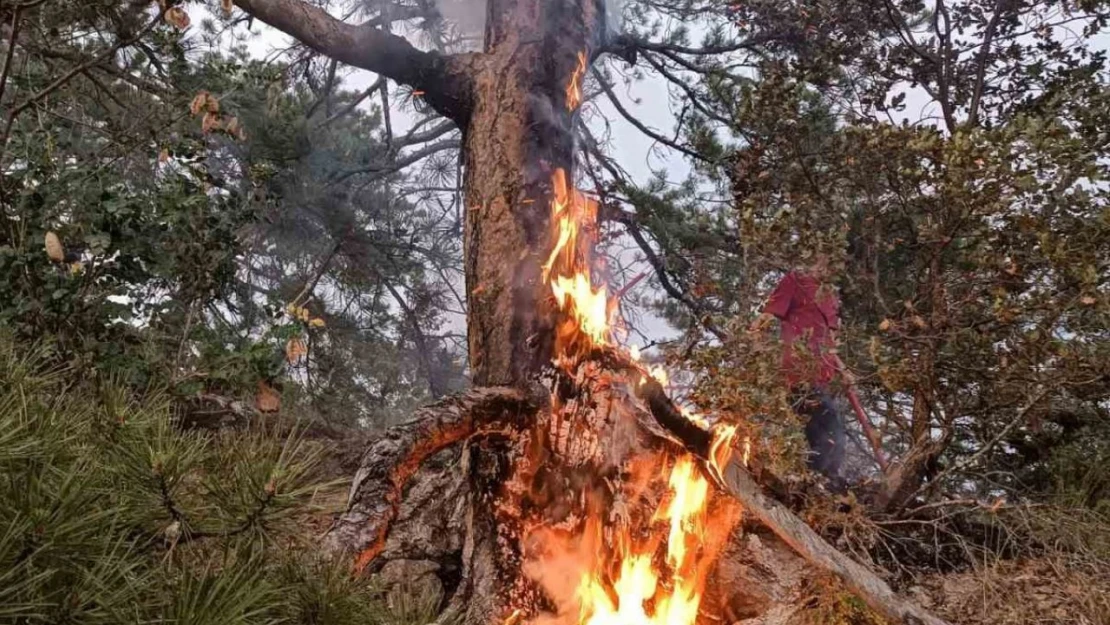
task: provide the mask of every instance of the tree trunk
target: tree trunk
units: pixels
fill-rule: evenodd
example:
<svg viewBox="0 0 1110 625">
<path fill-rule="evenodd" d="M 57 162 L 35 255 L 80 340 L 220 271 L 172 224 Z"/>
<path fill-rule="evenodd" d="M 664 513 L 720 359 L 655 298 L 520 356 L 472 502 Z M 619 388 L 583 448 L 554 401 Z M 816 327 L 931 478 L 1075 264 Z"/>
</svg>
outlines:
<svg viewBox="0 0 1110 625">
<path fill-rule="evenodd" d="M 485 54 L 477 60 L 473 69 L 473 109 L 466 126 L 464 146 L 466 203 L 465 270 L 469 299 L 468 338 L 473 381 L 477 385 L 521 385 L 552 358 L 553 311 L 539 277 L 551 244 L 549 224 L 552 173 L 559 168 L 571 175 L 574 163 L 572 122 L 576 113 L 567 104 L 567 85 L 579 67 L 580 54 L 585 60 L 598 47 L 603 24 L 595 0 L 553 2 L 546 0 L 490 0 L 488 6 Z"/>
</svg>

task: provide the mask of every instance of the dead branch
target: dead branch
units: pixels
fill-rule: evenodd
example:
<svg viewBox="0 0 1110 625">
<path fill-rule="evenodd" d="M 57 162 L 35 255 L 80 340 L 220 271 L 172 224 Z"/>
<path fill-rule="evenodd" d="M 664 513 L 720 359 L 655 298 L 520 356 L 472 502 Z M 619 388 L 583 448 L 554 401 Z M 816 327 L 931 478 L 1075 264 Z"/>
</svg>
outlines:
<svg viewBox="0 0 1110 625">
<path fill-rule="evenodd" d="M 728 493 L 743 505 L 745 510 L 773 532 L 796 552 L 814 565 L 837 576 L 855 594 L 877 612 L 896 623 L 938 625 L 948 625 L 947 622 L 932 615 L 911 601 L 898 597 L 882 579 L 829 544 L 804 522 L 778 502 L 764 495 L 745 468 L 739 462 L 732 462 L 724 470 L 723 481 Z"/>
</svg>

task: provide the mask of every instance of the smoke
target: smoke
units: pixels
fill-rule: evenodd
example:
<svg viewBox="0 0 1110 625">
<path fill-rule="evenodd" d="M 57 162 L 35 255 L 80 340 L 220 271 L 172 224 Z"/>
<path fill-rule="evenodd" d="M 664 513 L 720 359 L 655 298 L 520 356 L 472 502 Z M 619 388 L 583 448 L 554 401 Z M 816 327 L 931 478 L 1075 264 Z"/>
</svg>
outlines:
<svg viewBox="0 0 1110 625">
<path fill-rule="evenodd" d="M 436 0 L 436 6 L 442 17 L 454 26 L 459 35 L 467 39 L 475 39 L 480 43 L 484 32 L 487 8 L 486 0 Z M 605 28 L 607 37 L 614 37 L 622 31 L 624 21 L 623 14 L 625 3 L 621 0 L 602 0 L 605 17 Z"/>
<path fill-rule="evenodd" d="M 466 39 L 477 39 L 479 45 L 484 32 L 487 7 L 485 0 L 436 0 L 436 6 L 442 17 L 455 27 L 458 34 Z"/>
<path fill-rule="evenodd" d="M 538 584 L 556 609 L 552 612 L 538 614 L 528 625 L 570 625 L 576 622 L 580 606 L 577 593 L 579 583 L 583 576 L 591 572 L 600 546 L 596 540 L 596 533 L 587 531 L 577 537 L 547 528 L 538 528 L 526 539 L 526 557 L 522 570 L 526 576 Z"/>
<path fill-rule="evenodd" d="M 605 18 L 605 25 L 608 37 L 612 37 L 620 34 L 624 22 L 623 18 L 624 2 L 621 0 L 604 0 Z"/>
</svg>

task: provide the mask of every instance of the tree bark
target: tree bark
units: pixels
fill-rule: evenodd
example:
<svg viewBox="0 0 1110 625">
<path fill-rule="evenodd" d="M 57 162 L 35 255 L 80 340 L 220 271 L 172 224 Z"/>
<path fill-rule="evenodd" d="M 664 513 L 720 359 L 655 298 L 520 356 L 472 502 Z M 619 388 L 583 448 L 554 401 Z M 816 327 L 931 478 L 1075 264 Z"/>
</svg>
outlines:
<svg viewBox="0 0 1110 625">
<path fill-rule="evenodd" d="M 579 53 L 587 55 L 600 44 L 601 20 L 594 0 L 552 2 L 545 0 L 489 0 L 485 52 L 475 65 L 473 113 L 468 122 L 464 148 L 466 204 L 465 270 L 469 301 L 469 346 L 473 380 L 478 385 L 523 383 L 552 357 L 553 311 L 539 277 L 550 245 L 549 223 L 552 174 L 561 167 L 570 177 L 574 163 L 572 124 L 576 112 L 567 107 L 567 86 L 578 65 Z"/>
</svg>

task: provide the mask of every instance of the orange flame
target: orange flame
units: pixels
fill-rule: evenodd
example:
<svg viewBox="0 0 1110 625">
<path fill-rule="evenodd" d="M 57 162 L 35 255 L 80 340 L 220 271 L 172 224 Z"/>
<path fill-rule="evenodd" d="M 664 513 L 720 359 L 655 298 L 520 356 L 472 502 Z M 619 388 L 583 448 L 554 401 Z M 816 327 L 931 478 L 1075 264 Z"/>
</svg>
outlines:
<svg viewBox="0 0 1110 625">
<path fill-rule="evenodd" d="M 581 51 L 577 53 L 577 65 L 566 88 L 566 104 L 568 110 L 573 111 L 579 107 L 581 103 L 581 93 L 580 82 L 586 70 L 587 59 L 585 51 Z"/>
<path fill-rule="evenodd" d="M 552 177 L 553 190 L 552 209 L 553 236 L 555 243 L 542 269 L 543 278 L 549 285 L 558 307 L 567 322 L 561 326 L 556 338 L 556 354 L 561 357 L 573 357 L 588 348 L 609 344 L 616 301 L 611 301 L 605 286 L 595 286 L 589 260 L 596 242 L 597 222 L 597 202 L 569 187 L 565 171 L 557 168 Z"/>
<path fill-rule="evenodd" d="M 710 480 L 730 458 L 737 427 L 725 425 L 713 428 L 712 450 L 705 471 L 692 454 L 672 459 L 648 453 L 633 458 L 633 464 L 652 467 L 649 472 L 633 470 L 634 492 L 645 493 L 650 482 L 667 488 L 652 517 L 613 523 L 615 510 L 600 510 L 600 503 L 609 499 L 583 491 L 582 499 L 592 504 L 581 533 L 541 526 L 532 535 L 543 548 L 525 563 L 524 572 L 542 585 L 558 608 L 559 623 L 567 625 L 695 625 L 709 572 L 738 518 L 739 508 L 728 500 L 717 501 Z M 593 347 L 614 346 L 615 302 L 593 274 L 591 262 L 597 237 L 597 203 L 569 186 L 567 173 L 559 168 L 552 175 L 551 226 L 552 249 L 542 267 L 542 279 L 550 289 L 559 313 L 554 351 L 557 364 L 573 363 Z M 588 59 L 583 51 L 566 89 L 566 106 L 573 112 L 581 103 L 581 83 Z M 661 367 L 648 367 L 640 363 L 638 348 L 628 354 L 643 379 L 652 376 L 667 385 L 667 371 Z M 703 427 L 711 427 L 706 419 L 684 408 L 682 413 Z M 521 614 L 514 610 L 503 625 L 515 625 Z M 574 410 L 555 401 L 553 410 Z M 655 473 L 658 466 L 666 467 L 662 474 Z"/>
<path fill-rule="evenodd" d="M 654 557 L 658 541 L 649 539 L 645 544 L 633 547 L 631 538 L 626 532 L 616 539 L 618 567 L 610 580 L 598 570 L 591 570 L 581 577 L 575 595 L 578 606 L 578 625 L 693 625 L 696 621 L 708 573 L 716 555 L 737 519 L 733 509 L 725 509 L 714 518 L 708 512 L 710 489 L 693 456 L 683 456 L 675 462 L 669 473 L 667 497 L 656 512 L 653 522 L 668 522 L 665 569 L 658 566 Z"/>
</svg>

